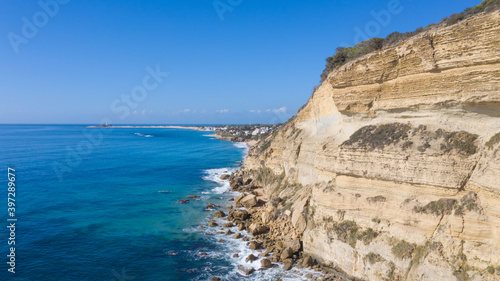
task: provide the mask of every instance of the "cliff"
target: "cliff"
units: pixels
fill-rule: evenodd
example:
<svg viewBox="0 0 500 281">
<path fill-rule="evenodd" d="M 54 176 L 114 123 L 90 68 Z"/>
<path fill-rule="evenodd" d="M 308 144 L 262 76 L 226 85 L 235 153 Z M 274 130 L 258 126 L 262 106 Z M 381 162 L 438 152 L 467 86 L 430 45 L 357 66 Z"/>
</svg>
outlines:
<svg viewBox="0 0 500 281">
<path fill-rule="evenodd" d="M 278 203 L 268 206 L 267 212 L 273 216 L 263 216 L 262 223 L 272 226 L 273 220 L 289 218 L 291 228 L 284 235 L 301 238 L 304 255 L 309 255 L 325 266 L 334 268 L 353 278 L 365 280 L 500 280 L 500 204 L 500 11 L 477 15 L 450 26 L 427 30 L 399 44 L 365 55 L 334 70 L 316 90 L 305 106 L 275 134 L 251 149 L 242 173 L 253 178 L 255 183 L 261 184 L 268 198 Z"/>
</svg>

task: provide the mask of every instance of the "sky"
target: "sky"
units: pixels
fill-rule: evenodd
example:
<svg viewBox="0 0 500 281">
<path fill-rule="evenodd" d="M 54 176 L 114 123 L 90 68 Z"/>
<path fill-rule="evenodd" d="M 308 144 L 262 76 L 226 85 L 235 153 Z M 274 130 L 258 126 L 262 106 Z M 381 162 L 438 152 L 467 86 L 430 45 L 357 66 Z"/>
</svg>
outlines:
<svg viewBox="0 0 500 281">
<path fill-rule="evenodd" d="M 57 124 L 99 124 L 105 121 L 115 124 L 219 124 L 282 123 L 295 114 L 300 107 L 307 102 L 319 80 L 327 57 L 333 55 L 338 46 L 351 46 L 368 37 L 383 37 L 395 31 L 406 32 L 440 21 L 444 17 L 478 4 L 480 0 L 431 1 L 427 0 L 329 0 L 306 1 L 290 0 L 276 1 L 252 0 L 149 0 L 136 1 L 116 0 L 99 1 L 55 0 L 25 1 L 0 0 L 0 123 Z"/>
</svg>

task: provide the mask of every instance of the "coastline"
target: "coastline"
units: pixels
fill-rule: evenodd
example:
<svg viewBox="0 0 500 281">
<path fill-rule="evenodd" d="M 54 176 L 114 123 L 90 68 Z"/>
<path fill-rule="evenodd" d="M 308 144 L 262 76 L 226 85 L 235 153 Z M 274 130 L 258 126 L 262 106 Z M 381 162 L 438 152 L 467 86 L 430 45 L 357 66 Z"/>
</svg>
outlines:
<svg viewBox="0 0 500 281">
<path fill-rule="evenodd" d="M 136 126 L 130 125 L 121 125 L 115 126 L 107 125 L 109 126 L 103 125 L 96 125 L 92 126 L 87 126 L 87 128 L 158 128 L 179 129 L 184 129 L 200 131 L 213 131 L 211 130 L 207 130 L 202 127 L 194 126 L 187 126 L 167 125 L 146 125 L 144 126 L 140 125 Z"/>
<path fill-rule="evenodd" d="M 282 235 L 290 232 L 291 220 L 291 215 L 285 212 L 286 216 L 279 218 L 271 218 L 268 214 L 276 210 L 269 211 L 272 205 L 263 188 L 252 176 L 242 169 L 248 156 L 248 151 L 257 141 L 238 142 L 216 135 L 208 135 L 219 139 L 228 140 L 236 144 L 244 143 L 247 147 L 242 160 L 243 166 L 226 174 L 220 173 L 216 181 L 226 186 L 225 194 L 231 196 L 228 200 L 228 205 L 212 209 L 216 212 L 208 216 L 204 224 L 200 226 L 200 230 L 210 233 L 209 235 L 220 235 L 228 246 L 228 259 L 236 266 L 231 273 L 257 280 L 274 280 L 303 280 L 304 276 L 308 280 L 348 280 L 342 275 L 323 268 L 312 258 L 304 255 L 302 251 L 301 237 Z M 224 280 L 215 275 L 212 280 Z M 283 241 L 283 237 L 286 237 L 287 241 Z"/>
<path fill-rule="evenodd" d="M 234 141 L 229 138 L 221 136 L 216 133 L 212 134 L 207 136 L 215 138 L 220 140 L 224 140 L 229 141 L 235 143 L 245 143 L 248 147 L 249 150 L 250 148 L 258 143 L 258 140 L 246 140 L 242 142 Z M 243 161 L 243 163 L 246 159 L 247 155 L 245 155 Z"/>
<path fill-rule="evenodd" d="M 227 129 L 227 126 L 238 126 L 242 127 L 249 126 L 252 128 L 250 130 L 246 129 L 240 129 L 245 130 L 245 134 L 241 134 L 240 135 L 241 131 L 232 135 L 220 135 L 219 125 L 213 126 L 194 126 L 172 125 L 111 125 L 105 124 L 103 125 L 96 125 L 86 126 L 86 128 L 101 128 L 105 129 L 107 128 L 112 129 L 116 128 L 121 129 L 153 128 L 162 129 L 180 129 L 200 131 L 207 132 L 213 132 L 213 134 L 205 136 L 213 137 L 217 139 L 226 140 L 233 142 L 243 142 L 251 147 L 258 143 L 259 139 L 255 139 L 254 134 L 248 134 L 260 126 L 262 129 L 262 125 L 224 125 L 224 130 Z M 271 125 L 264 125 L 267 128 Z M 257 133 L 259 130 L 257 129 Z"/>
</svg>

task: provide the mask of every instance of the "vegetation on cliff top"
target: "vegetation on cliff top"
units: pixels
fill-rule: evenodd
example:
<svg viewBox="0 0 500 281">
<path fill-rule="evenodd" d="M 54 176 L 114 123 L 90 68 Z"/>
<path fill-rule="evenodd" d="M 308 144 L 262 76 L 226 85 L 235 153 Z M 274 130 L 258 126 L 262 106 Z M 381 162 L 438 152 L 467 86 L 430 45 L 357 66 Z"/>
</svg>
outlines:
<svg viewBox="0 0 500 281">
<path fill-rule="evenodd" d="M 325 80 L 330 72 L 348 62 L 374 51 L 382 49 L 388 46 L 394 45 L 422 32 L 430 29 L 435 26 L 450 26 L 469 17 L 482 12 L 489 12 L 500 8 L 500 0 L 483 0 L 481 3 L 474 7 L 468 8 L 463 12 L 457 14 L 453 14 L 449 17 L 445 17 L 438 24 L 430 24 L 424 28 L 420 27 L 414 31 L 404 33 L 394 32 L 390 34 L 385 38 L 372 38 L 361 42 L 351 47 L 340 47 L 336 48 L 336 52 L 333 56 L 326 58 L 326 65 L 321 75 L 321 83 Z"/>
</svg>

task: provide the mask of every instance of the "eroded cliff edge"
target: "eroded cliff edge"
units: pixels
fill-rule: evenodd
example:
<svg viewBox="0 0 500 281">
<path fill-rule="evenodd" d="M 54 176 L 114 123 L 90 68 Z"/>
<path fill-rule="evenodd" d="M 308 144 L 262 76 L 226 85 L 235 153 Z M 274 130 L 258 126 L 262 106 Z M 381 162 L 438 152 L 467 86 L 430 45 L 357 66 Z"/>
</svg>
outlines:
<svg viewBox="0 0 500 281">
<path fill-rule="evenodd" d="M 364 56 L 333 71 L 317 89 L 304 107 L 275 134 L 251 149 L 242 174 L 262 186 L 269 199 L 268 214 L 261 222 L 272 227 L 276 220 L 287 216 L 292 228 L 282 235 L 301 238 L 304 253 L 313 257 L 322 264 L 342 271 L 351 277 L 368 280 L 499 280 L 500 276 L 487 270 L 500 265 L 500 11 L 474 16 L 454 25 L 426 31 L 399 44 Z"/>
</svg>

